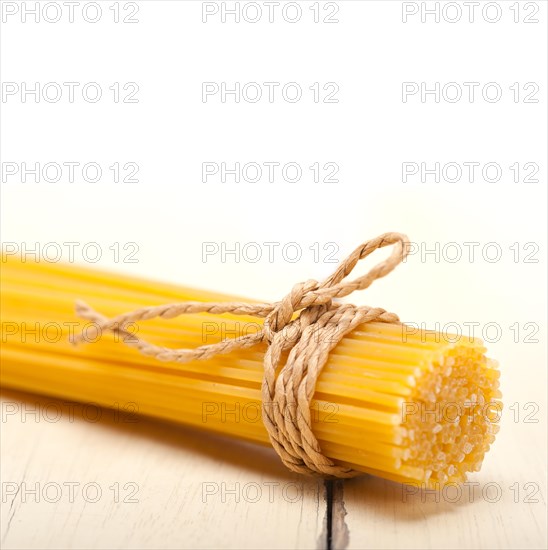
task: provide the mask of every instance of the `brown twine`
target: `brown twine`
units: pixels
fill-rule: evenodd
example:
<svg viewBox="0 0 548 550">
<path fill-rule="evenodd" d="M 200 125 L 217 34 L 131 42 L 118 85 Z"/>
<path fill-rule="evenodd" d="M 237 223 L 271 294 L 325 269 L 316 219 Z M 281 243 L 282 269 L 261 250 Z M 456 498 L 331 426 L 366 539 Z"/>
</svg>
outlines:
<svg viewBox="0 0 548 550">
<path fill-rule="evenodd" d="M 99 329 L 126 335 L 125 343 L 144 354 L 162 361 L 187 362 L 206 359 L 238 349 L 246 349 L 266 340 L 269 345 L 264 357 L 264 375 L 262 385 L 262 416 L 272 444 L 284 464 L 291 470 L 299 473 L 347 478 L 360 473 L 337 464 L 323 454 L 311 426 L 310 405 L 318 378 L 328 359 L 329 353 L 343 337 L 361 324 L 374 321 L 398 324 L 398 316 L 383 309 L 339 303 L 333 300 L 367 288 L 376 280 L 387 275 L 407 256 L 409 239 L 400 233 L 386 233 L 359 246 L 345 259 L 331 276 L 321 283 L 311 280 L 296 284 L 288 295 L 278 302 L 258 304 L 235 302 L 185 302 L 144 308 L 109 319 L 96 312 L 83 302 L 77 302 L 76 309 L 78 316 L 98 324 Z M 265 318 L 262 330 L 256 333 L 190 349 L 172 349 L 151 344 L 124 330 L 127 323 L 159 317 L 170 319 L 182 315 L 202 312 L 214 314 L 230 313 Z M 352 281 L 343 282 L 359 261 L 378 249 L 395 244 L 393 252 L 388 258 L 371 269 L 367 274 Z M 290 349 L 287 360 L 277 375 L 282 354 Z M 74 344 L 84 339 L 81 334 L 74 339 Z M 297 310 L 300 315 L 292 319 Z"/>
</svg>

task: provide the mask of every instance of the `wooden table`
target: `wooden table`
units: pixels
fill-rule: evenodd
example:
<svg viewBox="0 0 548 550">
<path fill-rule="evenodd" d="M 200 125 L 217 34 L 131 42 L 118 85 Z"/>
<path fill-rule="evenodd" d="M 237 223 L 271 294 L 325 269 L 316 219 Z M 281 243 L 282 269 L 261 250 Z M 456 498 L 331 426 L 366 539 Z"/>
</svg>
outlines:
<svg viewBox="0 0 548 550">
<path fill-rule="evenodd" d="M 3 549 L 224 548 L 544 548 L 546 540 L 546 483 L 542 444 L 546 425 L 543 414 L 520 406 L 520 419 L 511 411 L 483 468 L 459 494 L 455 488 L 440 493 L 426 492 L 368 476 L 349 481 L 332 483 L 300 478 L 286 471 L 272 450 L 125 413 L 9 391 L 2 392 L 2 495 L 1 540 Z"/>
</svg>

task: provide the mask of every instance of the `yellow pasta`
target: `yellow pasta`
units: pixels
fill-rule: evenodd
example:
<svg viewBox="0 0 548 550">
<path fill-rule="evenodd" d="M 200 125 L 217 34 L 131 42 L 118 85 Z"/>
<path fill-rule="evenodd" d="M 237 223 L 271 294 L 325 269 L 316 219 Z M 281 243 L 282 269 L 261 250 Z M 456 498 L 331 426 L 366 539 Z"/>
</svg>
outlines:
<svg viewBox="0 0 548 550">
<path fill-rule="evenodd" d="M 11 257 L 2 267 L 2 328 L 1 379 L 6 387 L 110 407 L 133 402 L 139 413 L 234 436 L 262 444 L 270 443 L 261 419 L 260 393 L 265 345 L 186 364 L 162 363 L 124 345 L 119 335 L 105 334 L 96 342 L 73 347 L 67 337 L 84 329 L 89 340 L 97 337 L 95 326 L 74 316 L 74 301 L 81 298 L 109 317 L 147 305 L 157 305 L 178 301 L 218 301 L 232 299 L 226 296 L 69 265 L 25 262 Z M 343 339 L 334 349 L 318 381 L 312 407 L 313 430 L 325 454 L 342 465 L 397 481 L 423 483 L 427 486 L 464 481 L 467 472 L 477 471 L 497 432 L 500 413 L 499 372 L 494 361 L 487 358 L 481 340 L 420 331 L 405 326 L 368 322 Z M 199 314 L 169 320 L 153 319 L 133 328 L 145 339 L 170 348 L 191 348 L 260 329 L 257 318 Z"/>
</svg>

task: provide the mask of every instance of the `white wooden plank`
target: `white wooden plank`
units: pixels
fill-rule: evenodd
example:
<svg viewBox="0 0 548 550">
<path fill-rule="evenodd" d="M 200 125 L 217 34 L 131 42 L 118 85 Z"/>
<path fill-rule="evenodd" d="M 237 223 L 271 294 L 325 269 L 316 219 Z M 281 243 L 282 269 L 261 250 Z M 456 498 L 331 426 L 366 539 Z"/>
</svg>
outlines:
<svg viewBox="0 0 548 550">
<path fill-rule="evenodd" d="M 142 418 L 133 423 L 116 420 L 113 411 L 104 409 L 98 422 L 89 421 L 97 414 L 97 408 L 75 406 L 72 421 L 69 407 L 53 399 L 5 392 L 2 399 L 2 548 L 39 549 L 80 548 L 317 548 L 325 537 L 324 527 L 325 509 L 324 490 L 322 481 L 301 480 L 289 474 L 272 450 Z M 62 410 L 63 414 L 57 421 L 49 422 Z M 31 409 L 38 410 L 38 417 L 30 413 Z M 74 484 L 73 496 L 68 484 Z M 101 496 L 96 500 L 97 487 Z"/>
<path fill-rule="evenodd" d="M 503 451 L 499 448 L 499 456 L 488 462 L 483 473 L 473 476 L 470 481 L 479 485 L 463 487 L 461 497 L 454 489 L 438 494 L 420 492 L 410 495 L 402 485 L 377 478 L 365 478 L 345 484 L 344 501 L 348 514 L 346 519 L 350 542 L 348 548 L 353 549 L 373 548 L 400 549 L 430 548 L 435 549 L 474 548 L 546 548 L 546 483 L 543 471 L 545 467 L 539 459 L 526 462 L 523 451 L 512 452 L 511 448 L 516 449 L 515 442 Z M 519 496 L 514 485 L 519 484 Z M 522 468 L 520 464 L 528 465 Z"/>
</svg>

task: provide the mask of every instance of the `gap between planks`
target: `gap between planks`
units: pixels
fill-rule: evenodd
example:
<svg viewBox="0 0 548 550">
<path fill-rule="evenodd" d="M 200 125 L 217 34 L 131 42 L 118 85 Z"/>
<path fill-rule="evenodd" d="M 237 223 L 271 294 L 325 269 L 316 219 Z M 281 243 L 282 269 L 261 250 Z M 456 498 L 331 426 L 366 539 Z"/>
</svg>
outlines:
<svg viewBox="0 0 548 550">
<path fill-rule="evenodd" d="M 344 480 L 325 480 L 324 485 L 325 489 L 326 513 L 324 525 L 324 532 L 321 538 L 320 548 L 328 550 L 342 550 L 346 549 L 349 543 L 349 530 L 345 520 L 347 513 L 344 502 Z"/>
</svg>

